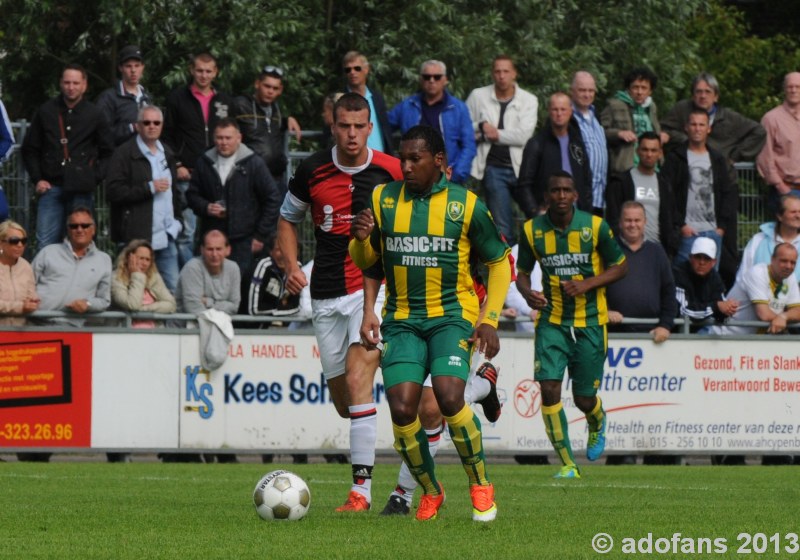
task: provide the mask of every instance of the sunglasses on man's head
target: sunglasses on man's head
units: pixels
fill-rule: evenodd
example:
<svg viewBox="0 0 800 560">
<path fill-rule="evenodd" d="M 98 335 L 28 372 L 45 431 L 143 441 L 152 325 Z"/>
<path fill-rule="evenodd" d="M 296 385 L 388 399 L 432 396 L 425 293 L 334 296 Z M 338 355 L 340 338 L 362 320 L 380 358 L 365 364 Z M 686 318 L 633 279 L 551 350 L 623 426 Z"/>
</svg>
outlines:
<svg viewBox="0 0 800 560">
<path fill-rule="evenodd" d="M 95 224 L 91 223 L 72 223 L 68 224 L 69 229 L 75 230 L 79 228 L 82 229 L 86 229 L 90 228 Z"/>
<path fill-rule="evenodd" d="M 277 76 L 283 78 L 284 74 L 283 70 L 279 67 L 271 65 L 263 66 L 262 72 L 265 74 L 273 74 Z"/>
<path fill-rule="evenodd" d="M 354 66 L 352 66 L 344 67 L 343 70 L 345 74 L 348 74 L 354 71 L 357 72 L 361 72 L 362 70 L 362 66 L 358 65 Z"/>
<path fill-rule="evenodd" d="M 10 237 L 4 240 L 4 241 L 10 245 L 14 245 L 15 246 L 20 244 L 24 245 L 28 243 L 28 238 L 26 237 Z"/>
<path fill-rule="evenodd" d="M 141 120 L 143 121 L 139 121 L 145 126 L 160 126 L 162 123 L 162 121 L 152 120 Z"/>
<path fill-rule="evenodd" d="M 422 74 L 421 76 L 424 82 L 425 81 L 439 81 L 443 78 L 444 74 Z"/>
</svg>

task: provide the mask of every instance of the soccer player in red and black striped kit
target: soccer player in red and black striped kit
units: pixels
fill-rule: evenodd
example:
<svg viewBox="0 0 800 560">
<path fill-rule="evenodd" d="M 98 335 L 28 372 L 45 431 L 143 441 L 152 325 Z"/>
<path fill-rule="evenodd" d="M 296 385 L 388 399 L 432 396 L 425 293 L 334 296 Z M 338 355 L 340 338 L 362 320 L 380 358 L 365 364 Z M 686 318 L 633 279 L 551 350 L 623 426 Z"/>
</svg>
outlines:
<svg viewBox="0 0 800 560">
<path fill-rule="evenodd" d="M 318 344 L 323 370 L 333 402 L 340 416 L 350 419 L 350 443 L 353 483 L 348 499 L 337 511 L 367 511 L 371 504 L 371 477 L 374 464 L 377 429 L 376 407 L 373 398 L 373 380 L 379 361 L 379 352 L 369 352 L 362 346 L 359 332 L 363 313 L 362 273 L 348 255 L 352 217 L 368 206 L 373 187 L 402 178 L 399 162 L 396 158 L 367 147 L 367 139 L 371 131 L 369 103 L 360 95 L 352 92 L 343 95 L 335 104 L 332 131 L 336 144 L 332 149 L 319 151 L 301 163 L 289 183 L 289 190 L 282 205 L 278 225 L 278 244 L 285 257 L 287 279 L 286 286 L 291 293 L 298 293 L 310 282 L 297 264 L 297 226 L 310 210 L 314 226 L 316 249 L 310 281 L 313 324 Z"/>
</svg>

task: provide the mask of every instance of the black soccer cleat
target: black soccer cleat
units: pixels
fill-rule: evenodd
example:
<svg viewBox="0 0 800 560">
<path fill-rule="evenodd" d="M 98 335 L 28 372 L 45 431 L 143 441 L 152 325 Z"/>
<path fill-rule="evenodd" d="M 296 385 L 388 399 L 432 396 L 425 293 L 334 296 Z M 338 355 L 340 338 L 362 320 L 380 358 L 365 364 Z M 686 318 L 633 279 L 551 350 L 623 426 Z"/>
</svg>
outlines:
<svg viewBox="0 0 800 560">
<path fill-rule="evenodd" d="M 405 499 L 395 494 L 391 494 L 385 507 L 380 514 L 381 516 L 396 515 L 408 515 L 410 511 L 409 506 Z"/>
<path fill-rule="evenodd" d="M 477 369 L 476 374 L 490 382 L 490 390 L 487 396 L 476 402 L 482 406 L 486 419 L 493 423 L 499 419 L 502 407 L 497 394 L 496 386 L 498 375 L 496 368 L 489 361 L 485 362 Z"/>
</svg>

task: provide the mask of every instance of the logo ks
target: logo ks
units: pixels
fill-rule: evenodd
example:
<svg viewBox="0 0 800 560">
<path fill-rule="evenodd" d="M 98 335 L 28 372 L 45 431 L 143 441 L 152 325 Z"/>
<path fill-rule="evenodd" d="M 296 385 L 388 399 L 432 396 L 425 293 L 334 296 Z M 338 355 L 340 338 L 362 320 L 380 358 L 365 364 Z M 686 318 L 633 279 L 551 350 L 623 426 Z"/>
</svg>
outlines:
<svg viewBox="0 0 800 560">
<path fill-rule="evenodd" d="M 186 366 L 185 371 L 186 378 L 185 401 L 190 404 L 184 405 L 184 411 L 196 411 L 204 419 L 210 418 L 213 414 L 214 407 L 210 397 L 213 395 L 213 386 L 208 382 L 209 372 L 199 366 Z M 202 375 L 206 377 L 205 382 L 199 382 L 198 377 Z"/>
</svg>

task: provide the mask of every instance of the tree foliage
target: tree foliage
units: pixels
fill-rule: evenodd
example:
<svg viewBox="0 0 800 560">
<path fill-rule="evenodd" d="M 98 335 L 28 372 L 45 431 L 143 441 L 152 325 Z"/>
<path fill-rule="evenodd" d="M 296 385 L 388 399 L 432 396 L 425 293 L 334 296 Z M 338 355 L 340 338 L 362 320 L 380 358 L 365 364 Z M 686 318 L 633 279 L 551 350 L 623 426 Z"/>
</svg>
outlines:
<svg viewBox="0 0 800 560">
<path fill-rule="evenodd" d="M 287 70 L 284 102 L 306 127 L 318 127 L 321 98 L 343 86 L 340 62 L 343 53 L 354 48 L 368 55 L 372 68 L 372 83 L 382 90 L 390 105 L 416 89 L 417 67 L 428 58 L 441 59 L 447 64 L 453 93 L 464 98 L 472 88 L 490 83 L 490 60 L 498 53 L 507 53 L 516 60 L 521 85 L 539 95 L 542 108 L 548 94 L 567 87 L 573 71 L 586 68 L 597 77 L 600 105 L 620 87 L 623 74 L 632 67 L 647 64 L 660 76 L 656 102 L 666 108 L 685 93 L 689 79 L 700 67 L 718 71 L 726 91 L 725 102 L 741 110 L 754 95 L 775 92 L 775 80 L 765 77 L 760 84 L 743 84 L 765 60 L 773 60 L 769 72 L 788 59 L 775 54 L 781 45 L 740 43 L 747 30 L 735 12 L 718 8 L 713 0 L 641 0 L 637 2 L 581 0 L 418 0 L 412 3 L 402 0 L 151 0 L 147 3 L 130 0 L 96 0 L 91 7 L 68 0 L 0 0 L 0 51 L 6 52 L 0 63 L 5 100 L 13 118 L 29 118 L 39 104 L 56 93 L 60 69 L 65 62 L 78 61 L 90 70 L 90 97 L 94 97 L 116 79 L 116 53 L 126 44 L 140 44 L 146 58 L 145 84 L 160 100 L 174 86 L 186 82 L 189 55 L 207 50 L 220 58 L 219 88 L 236 93 L 249 91 L 258 68 L 266 63 L 282 65 Z M 725 63 L 730 50 L 738 57 Z"/>
</svg>

